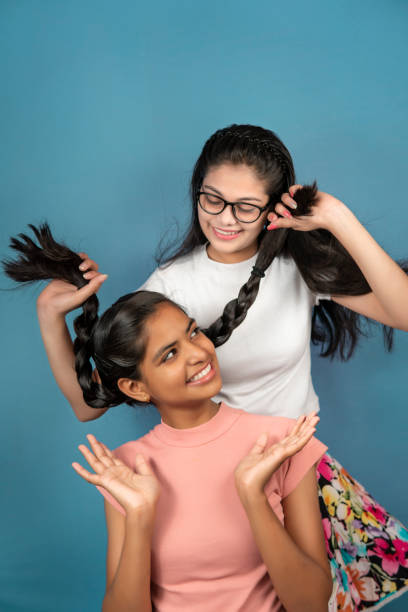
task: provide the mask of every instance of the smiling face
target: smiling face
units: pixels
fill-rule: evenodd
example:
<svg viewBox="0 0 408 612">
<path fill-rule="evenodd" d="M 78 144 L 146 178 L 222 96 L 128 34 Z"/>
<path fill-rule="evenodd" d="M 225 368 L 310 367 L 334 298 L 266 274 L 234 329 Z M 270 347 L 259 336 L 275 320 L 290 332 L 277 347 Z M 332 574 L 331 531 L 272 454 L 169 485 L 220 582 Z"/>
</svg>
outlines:
<svg viewBox="0 0 408 612">
<path fill-rule="evenodd" d="M 257 252 L 258 246 L 258 237 L 264 225 L 268 211 L 263 212 L 258 220 L 252 223 L 242 223 L 234 217 L 231 206 L 227 206 L 221 214 L 215 215 L 208 214 L 198 205 L 198 219 L 202 230 L 209 243 L 207 251 L 210 258 L 223 263 L 235 263 L 249 258 Z M 264 182 L 260 180 L 252 168 L 244 164 L 236 165 L 227 162 L 217 166 L 211 167 L 206 174 L 202 183 L 201 190 L 221 197 L 230 202 L 245 202 L 263 208 L 268 202 L 269 197 L 266 191 Z"/>
<path fill-rule="evenodd" d="M 209 405 L 213 396 L 217 394 L 221 387 L 221 379 L 214 345 L 199 329 L 194 320 L 189 318 L 182 310 L 169 303 L 162 303 L 147 321 L 145 327 L 147 342 L 145 356 L 140 368 L 142 374 L 141 389 L 148 394 L 151 400 L 162 414 L 175 408 L 182 409 Z"/>
</svg>

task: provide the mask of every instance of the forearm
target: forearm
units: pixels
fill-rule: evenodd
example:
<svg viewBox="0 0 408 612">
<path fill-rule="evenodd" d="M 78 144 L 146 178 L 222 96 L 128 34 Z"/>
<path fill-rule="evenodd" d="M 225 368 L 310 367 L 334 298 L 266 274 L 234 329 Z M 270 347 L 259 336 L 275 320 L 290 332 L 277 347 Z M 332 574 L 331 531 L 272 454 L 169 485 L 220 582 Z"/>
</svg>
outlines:
<svg viewBox="0 0 408 612">
<path fill-rule="evenodd" d="M 153 521 L 146 522 L 137 515 L 128 515 L 126 517 L 126 531 L 121 555 L 117 571 L 114 579 L 108 587 L 104 598 L 102 612 L 152 612 L 150 585 L 151 573 L 151 542 L 153 527 Z"/>
<path fill-rule="evenodd" d="M 300 550 L 283 526 L 273 511 L 264 493 L 258 495 L 248 496 L 243 499 L 243 504 L 249 520 L 256 543 L 266 566 L 277 594 L 285 609 L 289 612 L 327 612 L 327 608 L 332 589 L 332 582 L 329 572 L 325 572 L 320 565 Z"/>
<path fill-rule="evenodd" d="M 52 372 L 60 389 L 70 404 L 75 414 L 80 421 L 89 421 L 97 418 L 106 412 L 107 408 L 99 409 L 95 409 L 87 405 L 84 400 L 82 391 L 77 379 L 75 368 L 75 360 L 72 341 L 63 315 L 53 315 L 38 309 L 38 316 L 41 333 L 45 348 Z"/>
<path fill-rule="evenodd" d="M 408 331 L 408 277 L 400 267 L 379 245 L 350 210 L 343 204 L 337 207 L 332 213 L 327 229 L 338 239 L 357 264 L 384 310 L 393 322 L 393 326 Z"/>
</svg>

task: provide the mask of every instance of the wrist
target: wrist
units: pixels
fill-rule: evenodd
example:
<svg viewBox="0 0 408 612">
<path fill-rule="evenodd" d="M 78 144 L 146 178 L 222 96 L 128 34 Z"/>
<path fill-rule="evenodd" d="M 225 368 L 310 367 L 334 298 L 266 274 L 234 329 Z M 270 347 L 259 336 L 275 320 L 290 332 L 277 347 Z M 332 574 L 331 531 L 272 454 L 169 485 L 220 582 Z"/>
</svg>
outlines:
<svg viewBox="0 0 408 612">
<path fill-rule="evenodd" d="M 350 209 L 342 202 L 338 200 L 335 205 L 329 210 L 325 216 L 325 220 L 323 224 L 323 228 L 329 231 L 337 237 L 337 234 L 341 233 L 350 223 L 354 223 L 357 219 Z"/>
<path fill-rule="evenodd" d="M 246 508 L 248 508 L 258 504 L 267 498 L 264 491 L 259 488 L 242 485 L 237 484 L 237 491 L 242 504 Z"/>
<path fill-rule="evenodd" d="M 155 518 L 155 507 L 148 507 L 144 506 L 141 508 L 136 508 L 126 509 L 126 516 L 125 518 L 126 526 L 133 529 L 137 529 L 145 531 L 148 533 L 152 532 L 154 526 Z"/>
<path fill-rule="evenodd" d="M 65 313 L 58 312 L 53 308 L 37 300 L 37 315 L 40 323 L 42 327 L 47 327 L 47 325 L 55 325 L 61 324 L 61 322 L 65 323 Z"/>
</svg>

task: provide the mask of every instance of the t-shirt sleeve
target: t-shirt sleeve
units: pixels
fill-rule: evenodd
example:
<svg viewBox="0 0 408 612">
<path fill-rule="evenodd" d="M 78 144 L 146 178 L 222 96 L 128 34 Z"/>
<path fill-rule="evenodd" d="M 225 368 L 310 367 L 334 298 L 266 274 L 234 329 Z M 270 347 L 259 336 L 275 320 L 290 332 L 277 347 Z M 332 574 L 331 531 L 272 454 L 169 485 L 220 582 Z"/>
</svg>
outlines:
<svg viewBox="0 0 408 612">
<path fill-rule="evenodd" d="M 282 498 L 284 498 L 292 492 L 301 481 L 306 474 L 313 465 L 320 460 L 324 453 L 327 451 L 328 447 L 313 436 L 301 451 L 300 451 L 288 459 L 282 464 L 281 468 L 283 471 L 282 494 Z"/>
<path fill-rule="evenodd" d="M 136 290 L 143 290 L 154 291 L 166 294 L 166 287 L 160 269 L 156 268 L 153 272 L 143 284 Z"/>
</svg>

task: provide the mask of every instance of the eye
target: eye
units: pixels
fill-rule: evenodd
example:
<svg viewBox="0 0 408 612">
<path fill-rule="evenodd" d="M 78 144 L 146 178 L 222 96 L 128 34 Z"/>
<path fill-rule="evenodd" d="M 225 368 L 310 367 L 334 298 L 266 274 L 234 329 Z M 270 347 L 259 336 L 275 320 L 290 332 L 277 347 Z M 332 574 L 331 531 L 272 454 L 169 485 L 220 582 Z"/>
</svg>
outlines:
<svg viewBox="0 0 408 612">
<path fill-rule="evenodd" d="M 200 334 L 201 330 L 198 326 L 194 328 L 191 333 L 190 337 L 193 338 Z"/>
<path fill-rule="evenodd" d="M 209 203 L 217 205 L 220 205 L 224 202 L 220 198 L 214 195 L 207 193 L 205 193 L 205 198 Z"/>
<path fill-rule="evenodd" d="M 255 211 L 256 210 L 256 206 L 246 203 L 237 203 L 236 206 L 240 212 L 246 213 L 251 213 Z"/>
<path fill-rule="evenodd" d="M 176 354 L 176 349 L 171 349 L 171 350 L 167 352 L 164 356 L 162 360 L 162 364 L 163 363 L 173 358 Z"/>
</svg>

